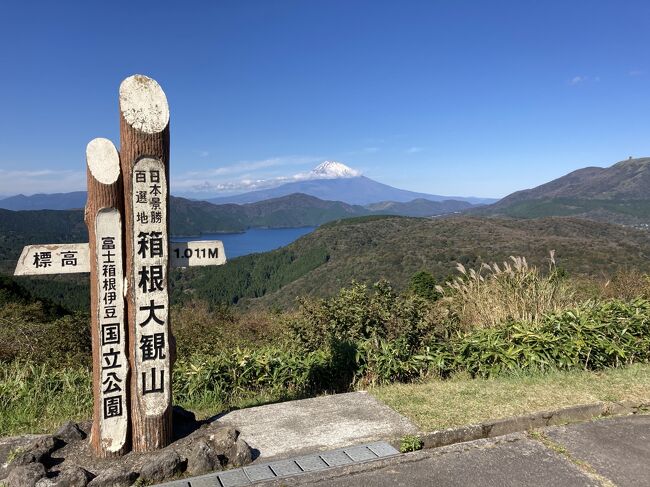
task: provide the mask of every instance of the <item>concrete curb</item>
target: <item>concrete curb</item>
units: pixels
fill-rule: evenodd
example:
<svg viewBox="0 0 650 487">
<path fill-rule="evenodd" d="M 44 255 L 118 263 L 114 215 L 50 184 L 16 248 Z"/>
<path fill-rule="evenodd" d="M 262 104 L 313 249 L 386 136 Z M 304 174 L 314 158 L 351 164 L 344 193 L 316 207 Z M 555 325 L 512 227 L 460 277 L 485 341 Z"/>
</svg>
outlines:
<svg viewBox="0 0 650 487">
<path fill-rule="evenodd" d="M 602 402 L 573 406 L 556 410 L 544 411 L 530 414 L 474 424 L 448 429 L 422 433 L 419 435 L 424 449 L 436 448 L 453 444 L 477 440 L 497 437 L 538 428 L 587 421 L 601 417 L 617 416 L 642 413 L 650 409 L 650 401 L 639 402 L 629 401 L 616 402 Z M 399 449 L 400 439 L 390 443 Z"/>
</svg>

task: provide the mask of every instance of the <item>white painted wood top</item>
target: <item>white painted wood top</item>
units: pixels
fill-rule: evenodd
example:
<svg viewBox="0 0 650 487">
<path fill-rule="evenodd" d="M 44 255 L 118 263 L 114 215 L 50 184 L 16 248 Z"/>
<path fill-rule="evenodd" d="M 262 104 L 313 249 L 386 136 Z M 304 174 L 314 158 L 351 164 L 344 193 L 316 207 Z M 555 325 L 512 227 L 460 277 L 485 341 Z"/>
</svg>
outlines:
<svg viewBox="0 0 650 487">
<path fill-rule="evenodd" d="M 125 79 L 121 84 L 119 90 L 119 98 L 120 110 L 127 123 L 136 129 L 149 134 L 158 133 L 165 129 L 169 122 L 170 113 L 166 96 L 159 84 L 155 80 L 143 75 L 134 75 Z"/>
<path fill-rule="evenodd" d="M 99 182 L 106 185 L 113 184 L 118 180 L 120 173 L 119 153 L 112 142 L 105 138 L 95 138 L 88 143 L 86 150 L 86 158 L 89 170 L 94 178 Z"/>
</svg>

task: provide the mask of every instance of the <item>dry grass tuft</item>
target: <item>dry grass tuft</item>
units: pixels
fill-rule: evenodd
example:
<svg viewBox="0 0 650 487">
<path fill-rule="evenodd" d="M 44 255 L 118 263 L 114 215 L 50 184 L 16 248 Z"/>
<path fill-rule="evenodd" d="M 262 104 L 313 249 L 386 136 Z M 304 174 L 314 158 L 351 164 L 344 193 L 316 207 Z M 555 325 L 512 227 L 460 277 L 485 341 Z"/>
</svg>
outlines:
<svg viewBox="0 0 650 487">
<path fill-rule="evenodd" d="M 628 301 L 638 298 L 650 299 L 650 276 L 635 270 L 621 271 L 615 274 L 612 279 L 606 282 L 603 287 L 603 297 L 620 299 Z"/>
<path fill-rule="evenodd" d="M 513 256 L 500 266 L 496 263 L 490 264 L 485 263 L 478 269 L 466 269 L 461 263 L 457 264 L 457 270 L 461 275 L 435 289 L 444 296 L 438 304 L 447 309 L 450 316 L 456 320 L 462 330 L 491 327 L 512 320 L 519 320 L 535 323 L 546 313 L 560 311 L 576 304 L 574 293 L 556 268 L 553 251 L 550 252 L 548 270 L 545 274 L 537 267 L 529 264 L 525 257 Z"/>
</svg>

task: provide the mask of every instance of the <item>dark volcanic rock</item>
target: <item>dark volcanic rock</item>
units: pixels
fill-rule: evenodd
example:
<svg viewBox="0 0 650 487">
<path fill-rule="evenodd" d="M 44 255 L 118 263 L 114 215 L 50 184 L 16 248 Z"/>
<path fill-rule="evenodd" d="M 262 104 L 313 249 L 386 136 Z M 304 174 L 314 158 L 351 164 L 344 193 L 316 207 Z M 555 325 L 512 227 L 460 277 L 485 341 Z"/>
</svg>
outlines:
<svg viewBox="0 0 650 487">
<path fill-rule="evenodd" d="M 187 452 L 187 470 L 190 475 L 199 475 L 221 469 L 220 454 L 204 439 L 200 439 L 191 445 Z"/>
<path fill-rule="evenodd" d="M 122 466 L 113 466 L 104 470 L 96 477 L 88 483 L 88 487 L 129 487 L 137 480 L 139 476 L 138 472 L 134 471 L 133 469 Z"/>
<path fill-rule="evenodd" d="M 32 463 L 43 463 L 47 465 L 50 461 L 50 455 L 56 450 L 65 445 L 64 441 L 52 435 L 48 435 L 38 439 L 29 447 L 15 457 L 9 466 L 9 470 L 12 470 L 15 466 L 26 465 Z"/>
<path fill-rule="evenodd" d="M 197 421 L 194 413 L 179 406 L 173 406 L 173 412 L 174 438 L 179 439 L 184 438 L 196 430 L 201 426 L 201 422 Z"/>
<path fill-rule="evenodd" d="M 187 459 L 181 457 L 178 452 L 172 450 L 159 452 L 149 461 L 142 466 L 140 473 L 140 478 L 146 482 L 159 482 L 170 478 L 184 471 L 187 464 Z"/>
<path fill-rule="evenodd" d="M 207 437 L 208 440 L 214 449 L 225 454 L 228 452 L 236 441 L 239 433 L 232 427 L 221 427 L 209 433 Z"/>
<path fill-rule="evenodd" d="M 252 451 L 249 445 L 241 438 L 237 438 L 235 443 L 228 452 L 228 461 L 231 466 L 236 467 L 240 467 L 251 463 L 252 459 Z"/>
<path fill-rule="evenodd" d="M 0 479 L 4 479 L 8 475 L 10 459 L 15 458 L 20 453 L 25 451 L 33 444 L 35 440 L 44 436 L 45 435 L 25 435 L 23 436 L 17 436 L 5 438 L 0 438 Z"/>
<path fill-rule="evenodd" d="M 78 423 L 77 425 L 82 432 L 87 436 L 85 437 L 89 436 L 92 428 L 92 420 L 89 420 Z"/>
<path fill-rule="evenodd" d="M 252 452 L 248 444 L 239 437 L 239 432 L 233 427 L 224 426 L 217 422 L 198 422 L 193 413 L 176 407 L 174 413 L 174 430 L 180 437 L 167 447 L 160 450 L 144 453 L 129 453 L 121 457 L 96 458 L 86 432 L 90 424 L 64 423 L 54 435 L 29 436 L 0 439 L 0 480 L 6 476 L 5 487 L 128 487 L 138 480 L 146 485 L 169 481 L 183 473 L 198 475 L 221 470 L 227 467 L 238 467 L 251 463 Z M 13 458 L 13 462 L 7 465 L 7 458 Z"/>
<path fill-rule="evenodd" d="M 86 438 L 86 433 L 82 431 L 78 424 L 70 421 L 65 423 L 64 423 L 54 435 L 54 436 L 59 438 L 68 443 L 75 441 L 81 440 Z"/>
<path fill-rule="evenodd" d="M 7 487 L 34 487 L 38 481 L 46 476 L 46 470 L 43 464 L 37 462 L 33 462 L 25 465 L 19 465 L 14 468 L 13 467 L 5 481 Z"/>
<path fill-rule="evenodd" d="M 52 487 L 86 487 L 88 483 L 92 480 L 93 476 L 91 473 L 84 469 L 75 465 L 65 467 L 60 470 L 57 476 L 52 479 Z"/>
</svg>

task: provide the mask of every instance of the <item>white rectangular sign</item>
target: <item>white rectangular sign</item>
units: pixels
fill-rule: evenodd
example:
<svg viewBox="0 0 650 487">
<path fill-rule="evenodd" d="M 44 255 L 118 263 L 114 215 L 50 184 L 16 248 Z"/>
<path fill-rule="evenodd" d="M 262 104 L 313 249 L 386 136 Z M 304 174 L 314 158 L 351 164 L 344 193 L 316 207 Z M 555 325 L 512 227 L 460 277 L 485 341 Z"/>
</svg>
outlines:
<svg viewBox="0 0 650 487">
<path fill-rule="evenodd" d="M 226 260 L 223 243 L 217 240 L 212 241 L 191 241 L 171 244 L 171 263 L 172 267 L 213 266 L 226 264 Z"/>
<path fill-rule="evenodd" d="M 135 304 L 135 342 L 132 346 L 135 350 L 134 371 L 139 402 L 146 416 L 157 416 L 163 414 L 168 408 L 171 402 L 171 367 L 168 284 L 169 253 L 166 211 L 168 190 L 164 165 L 160 160 L 145 158 L 136 162 L 133 171 L 133 189 L 130 202 L 133 216 L 132 249 L 127 249 L 133 257 L 132 275 L 129 276 L 133 291 Z"/>
<path fill-rule="evenodd" d="M 128 381 L 128 359 L 126 347 L 127 331 L 125 320 L 123 283 L 122 226 L 120 213 L 115 208 L 104 208 L 98 212 L 95 220 L 97 280 L 95 284 L 98 298 L 97 335 L 100 341 L 100 350 L 101 356 L 99 393 L 100 415 L 100 442 L 107 451 L 116 452 L 126 446 L 128 426 L 128 409 L 127 392 L 129 388 Z"/>
<path fill-rule="evenodd" d="M 54 244 L 25 246 L 17 263 L 14 275 L 18 276 L 29 275 L 41 275 L 71 273 L 90 273 L 89 256 L 89 243 L 75 243 L 73 244 Z M 171 267 L 211 266 L 222 265 L 227 261 L 222 241 L 216 240 L 208 241 L 170 242 L 171 254 Z"/>
<path fill-rule="evenodd" d="M 74 243 L 72 244 L 57 244 L 31 245 L 24 247 L 16 267 L 14 274 L 18 276 L 23 275 L 60 274 L 90 272 L 89 257 L 89 247 L 88 243 Z"/>
</svg>

